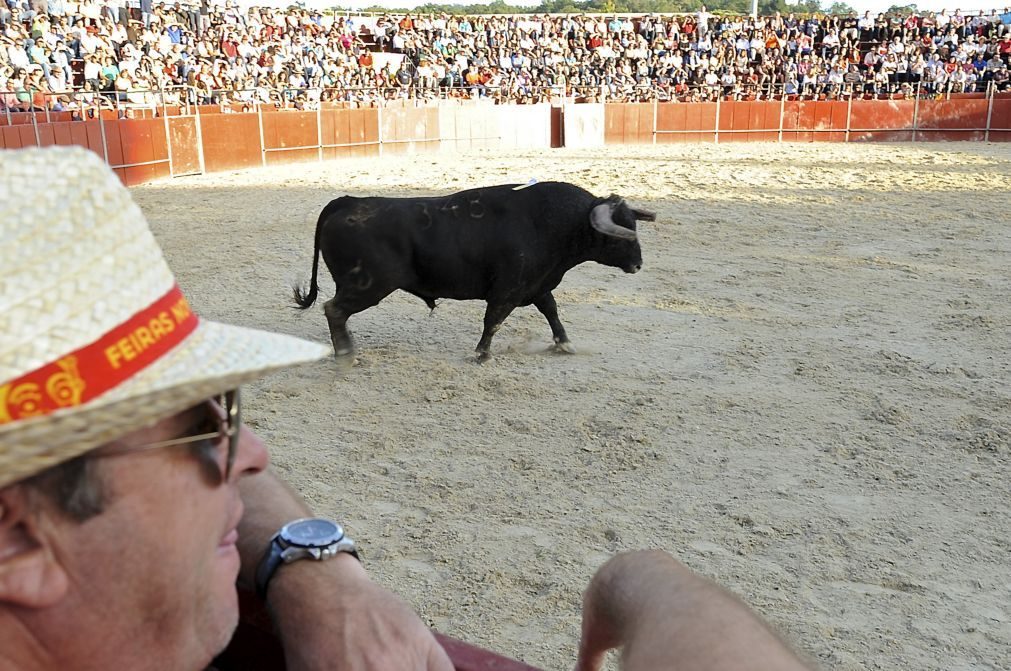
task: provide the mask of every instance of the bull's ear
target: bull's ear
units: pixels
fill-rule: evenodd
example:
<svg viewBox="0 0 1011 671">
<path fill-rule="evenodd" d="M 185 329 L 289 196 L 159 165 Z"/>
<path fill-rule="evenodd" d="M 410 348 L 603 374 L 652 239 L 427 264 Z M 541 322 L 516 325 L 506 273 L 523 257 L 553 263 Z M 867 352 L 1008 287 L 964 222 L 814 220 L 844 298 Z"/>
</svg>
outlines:
<svg viewBox="0 0 1011 671">
<path fill-rule="evenodd" d="M 631 210 L 636 220 L 640 220 L 652 222 L 656 220 L 656 214 L 653 212 L 643 210 L 635 209 L 634 208 Z"/>
</svg>

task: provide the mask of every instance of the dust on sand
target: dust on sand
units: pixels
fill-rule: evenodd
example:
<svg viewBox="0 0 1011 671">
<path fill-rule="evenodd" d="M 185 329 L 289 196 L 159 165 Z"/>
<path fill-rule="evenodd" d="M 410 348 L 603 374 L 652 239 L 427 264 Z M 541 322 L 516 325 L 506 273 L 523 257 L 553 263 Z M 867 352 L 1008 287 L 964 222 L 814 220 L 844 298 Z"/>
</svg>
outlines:
<svg viewBox="0 0 1011 671">
<path fill-rule="evenodd" d="M 635 276 L 590 263 L 570 271 L 555 294 L 578 355 L 550 354 L 550 330 L 534 308 L 517 309 L 496 337 L 490 363 L 473 363 L 484 303 L 446 301 L 432 314 L 414 297 L 398 293 L 349 322 L 359 350 L 355 367 L 342 376 L 332 359 L 268 378 L 246 394 L 248 423 L 271 444 L 275 467 L 323 514 L 341 518 L 362 546 L 372 577 L 404 596 L 435 629 L 548 669 L 570 669 L 578 636 L 581 592 L 594 569 L 615 551 L 662 547 L 742 596 L 792 643 L 829 669 L 994 669 L 1011 667 L 1011 496 L 1008 489 L 1011 434 L 1011 145 L 964 144 L 928 145 L 731 144 L 422 155 L 314 164 L 178 179 L 133 190 L 191 301 L 202 316 L 330 342 L 321 308 L 298 314 L 290 308 L 290 283 L 309 277 L 316 216 L 336 196 L 441 194 L 479 185 L 554 179 L 575 182 L 602 196 L 613 191 L 659 214 L 656 223 L 640 223 L 645 268 Z M 333 295 L 324 271 L 320 303 Z"/>
</svg>

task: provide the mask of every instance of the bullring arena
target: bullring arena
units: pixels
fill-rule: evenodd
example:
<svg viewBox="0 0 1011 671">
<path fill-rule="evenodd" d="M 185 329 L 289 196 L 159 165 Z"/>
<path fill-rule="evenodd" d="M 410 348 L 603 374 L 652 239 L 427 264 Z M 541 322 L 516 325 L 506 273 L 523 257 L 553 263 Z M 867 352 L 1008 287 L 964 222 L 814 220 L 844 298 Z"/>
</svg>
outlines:
<svg viewBox="0 0 1011 671">
<path fill-rule="evenodd" d="M 589 263 L 570 271 L 555 294 L 578 355 L 554 354 L 547 323 L 532 307 L 515 311 L 496 337 L 490 362 L 474 363 L 484 303 L 444 301 L 432 314 L 414 297 L 399 292 L 349 322 L 358 350 L 354 367 L 342 372 L 332 359 L 271 377 L 248 390 L 246 420 L 271 445 L 274 465 L 323 514 L 341 519 L 361 545 L 372 577 L 405 597 L 435 629 L 546 669 L 571 669 L 578 637 L 581 591 L 594 570 L 617 550 L 662 547 L 737 593 L 816 663 L 831 669 L 998 669 L 1011 667 L 1009 447 L 1011 443 L 1011 275 L 1011 156 L 1007 144 L 772 144 L 609 146 L 591 149 L 477 150 L 303 164 L 158 181 L 132 189 L 192 304 L 205 317 L 330 342 L 320 304 L 303 314 L 291 309 L 290 285 L 309 276 L 316 216 L 329 200 L 341 195 L 427 195 L 530 179 L 571 181 L 603 196 L 612 191 L 659 215 L 655 223 L 640 222 L 644 267 L 636 276 Z M 321 273 L 322 297 L 332 296 L 330 277 Z"/>
</svg>

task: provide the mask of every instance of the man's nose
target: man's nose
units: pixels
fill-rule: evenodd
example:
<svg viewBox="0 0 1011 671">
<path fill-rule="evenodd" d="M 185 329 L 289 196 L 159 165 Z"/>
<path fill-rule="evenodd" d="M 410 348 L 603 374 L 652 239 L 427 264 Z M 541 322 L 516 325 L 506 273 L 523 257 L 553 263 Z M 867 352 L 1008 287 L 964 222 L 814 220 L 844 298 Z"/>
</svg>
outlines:
<svg viewBox="0 0 1011 671">
<path fill-rule="evenodd" d="M 235 458 L 232 470 L 232 477 L 236 478 L 248 475 L 253 475 L 266 469 L 269 462 L 269 453 L 263 441 L 246 426 L 241 426 Z"/>
</svg>

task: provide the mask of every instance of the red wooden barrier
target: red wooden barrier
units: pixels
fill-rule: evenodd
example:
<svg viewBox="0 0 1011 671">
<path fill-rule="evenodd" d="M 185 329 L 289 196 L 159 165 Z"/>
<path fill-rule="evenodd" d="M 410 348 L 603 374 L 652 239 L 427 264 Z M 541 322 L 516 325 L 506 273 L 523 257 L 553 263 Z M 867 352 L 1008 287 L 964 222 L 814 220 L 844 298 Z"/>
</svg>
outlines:
<svg viewBox="0 0 1011 671">
<path fill-rule="evenodd" d="M 929 132 L 918 132 L 915 139 L 931 141 L 984 140 L 988 106 L 988 100 L 925 100 L 920 102 L 917 117 L 917 127 Z M 949 130 L 951 129 L 979 129 L 977 130 Z"/>
<path fill-rule="evenodd" d="M 260 133 L 257 114 L 252 113 L 244 114 L 218 114 L 200 115 L 204 169 L 209 172 L 234 170 L 264 165 L 259 141 Z"/>
<path fill-rule="evenodd" d="M 396 154 L 426 151 L 437 148 L 437 141 L 439 137 L 438 110 L 434 108 L 403 108 L 382 111 L 382 135 L 384 152 Z"/>
<path fill-rule="evenodd" d="M 266 165 L 275 165 L 319 159 L 319 135 L 316 112 L 288 111 L 264 111 L 262 115 L 263 137 L 263 147 Z M 226 119 L 237 115 L 227 114 Z"/>
<path fill-rule="evenodd" d="M 52 146 L 56 144 L 54 129 L 52 124 L 47 124 L 43 123 L 38 125 L 37 131 L 38 145 L 43 147 L 48 146 Z"/>
<path fill-rule="evenodd" d="M 101 127 L 103 123 L 95 119 L 83 122 L 86 136 L 85 140 L 89 149 L 108 161 L 105 150 L 105 144 Z M 80 124 L 75 124 L 75 131 Z M 77 136 L 75 135 L 75 143 L 77 143 Z"/>
<path fill-rule="evenodd" d="M 369 108 L 351 110 L 351 136 L 353 142 L 369 144 L 356 147 L 352 155 L 363 156 L 377 156 L 379 152 L 379 127 L 378 110 Z"/>
<path fill-rule="evenodd" d="M 850 120 L 850 140 L 883 141 L 912 141 L 912 132 L 898 129 L 912 129 L 916 101 L 908 100 L 865 100 L 853 102 Z"/>
<path fill-rule="evenodd" d="M 54 135 L 54 141 L 56 145 L 65 146 L 73 145 L 74 144 L 72 132 L 72 122 L 60 122 L 52 124 Z"/>
<path fill-rule="evenodd" d="M 551 148 L 559 148 L 564 146 L 564 129 L 563 106 L 552 105 L 551 109 L 550 128 L 550 144 Z M 435 118 L 438 123 L 438 115 L 436 110 Z"/>
<path fill-rule="evenodd" d="M 762 113 L 758 116 L 761 120 L 761 125 L 756 127 L 766 131 L 759 133 L 754 133 L 753 137 L 759 141 L 776 141 L 778 138 L 778 133 L 780 122 L 780 112 L 781 106 L 778 101 L 761 101 L 753 103 L 753 109 L 761 109 Z"/>
<path fill-rule="evenodd" d="M 20 131 L 19 127 L 13 126 L 9 126 L 1 128 L 5 148 L 12 149 L 17 149 L 23 147 L 21 140 Z"/>
<path fill-rule="evenodd" d="M 657 114 L 657 130 L 662 132 L 658 132 L 656 139 L 657 144 L 678 143 L 686 141 L 689 134 L 682 132 L 686 129 L 687 121 L 687 106 L 675 104 L 658 105 Z"/>
<path fill-rule="evenodd" d="M 698 129 L 713 132 L 701 133 L 696 136 L 699 142 L 708 142 L 715 141 L 716 137 L 715 130 L 717 126 L 717 109 L 718 105 L 715 103 L 700 103 L 691 107 L 698 108 Z M 688 130 L 695 128 L 690 123 L 695 111 L 694 109 L 689 111 L 688 117 L 689 121 Z"/>
<path fill-rule="evenodd" d="M 167 119 L 169 134 L 169 141 L 173 175 L 199 174 L 202 170 L 198 138 L 196 117 L 171 117 Z"/>
<path fill-rule="evenodd" d="M 720 142 L 736 142 L 742 140 L 732 132 L 734 129 L 734 115 L 737 109 L 737 102 L 721 102 L 718 106 L 718 127 Z"/>
<path fill-rule="evenodd" d="M 624 106 L 620 104 L 609 103 L 604 105 L 604 140 L 605 144 L 622 144 L 624 141 L 623 133 L 624 117 Z"/>
<path fill-rule="evenodd" d="M 144 183 L 158 178 L 170 176 L 170 167 L 168 161 L 168 139 L 166 135 L 164 120 L 152 118 L 125 120 L 119 123 L 121 151 L 124 168 L 124 182 L 129 186 Z"/>
<path fill-rule="evenodd" d="M 639 111 L 639 122 L 636 135 L 634 142 L 644 144 L 649 144 L 653 143 L 654 117 L 654 105 L 649 103 L 639 103 L 635 104 Z"/>
<path fill-rule="evenodd" d="M 990 122 L 990 128 L 999 130 L 991 130 L 988 138 L 992 141 L 1011 141 L 1011 99 L 1005 98 L 995 98 L 993 101 L 993 107 Z"/>
<path fill-rule="evenodd" d="M 219 105 L 200 106 L 198 116 L 148 118 L 150 110 L 135 110 L 134 119 L 120 119 L 116 110 L 102 110 L 100 120 L 67 121 L 71 113 L 50 113 L 48 124 L 43 113 L 12 113 L 10 125 L 0 125 L 0 148 L 14 149 L 28 146 L 81 145 L 104 157 L 128 185 L 166 176 L 237 169 L 298 161 L 378 155 L 381 137 L 385 152 L 416 152 L 438 147 L 440 138 L 454 143 L 461 131 L 469 144 L 484 145 L 490 132 L 479 118 L 458 128 L 439 129 L 439 110 L 402 105 L 381 110 L 326 103 L 320 112 L 276 111 L 268 107 L 257 113 L 222 113 Z M 612 143 L 714 142 L 724 142 L 784 140 L 789 141 L 921 141 L 972 140 L 1011 141 L 1011 95 L 998 94 L 992 100 L 969 94 L 944 100 L 764 101 L 724 101 L 718 103 L 604 104 L 604 142 Z"/>
</svg>

